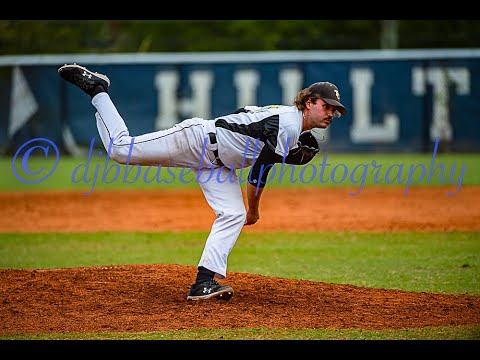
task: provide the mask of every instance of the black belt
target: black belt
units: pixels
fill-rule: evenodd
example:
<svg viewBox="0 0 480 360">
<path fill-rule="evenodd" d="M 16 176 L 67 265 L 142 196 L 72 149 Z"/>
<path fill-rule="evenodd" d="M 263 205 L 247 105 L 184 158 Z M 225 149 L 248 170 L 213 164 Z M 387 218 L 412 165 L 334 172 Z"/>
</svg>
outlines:
<svg viewBox="0 0 480 360">
<path fill-rule="evenodd" d="M 216 134 L 214 133 L 208 133 L 210 141 L 211 144 L 215 144 L 217 143 Z M 218 153 L 218 148 L 217 150 L 213 150 L 213 153 L 218 164 L 222 166 L 223 166 L 223 162 L 220 159 Z"/>
</svg>

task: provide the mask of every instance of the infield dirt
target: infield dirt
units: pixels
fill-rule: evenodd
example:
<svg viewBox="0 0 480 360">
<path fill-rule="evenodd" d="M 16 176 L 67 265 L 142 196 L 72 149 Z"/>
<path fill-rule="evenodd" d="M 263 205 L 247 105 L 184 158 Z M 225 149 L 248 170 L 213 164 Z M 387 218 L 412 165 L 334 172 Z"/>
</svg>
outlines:
<svg viewBox="0 0 480 360">
<path fill-rule="evenodd" d="M 393 329 L 431 326 L 480 325 L 480 297 L 423 293 L 384 289 L 377 289 L 292 279 L 275 278 L 229 271 L 227 283 L 235 288 L 235 296 L 229 301 L 186 302 L 186 294 L 195 274 L 195 267 L 169 264 L 156 264 L 56 269 L 0 269 L 0 334 L 33 333 L 94 332 L 107 331 L 130 332 L 201 328 L 266 328 Z M 402 188 L 366 188 L 359 196 L 349 196 L 349 189 L 268 189 L 262 197 L 259 222 L 244 231 L 430 231 L 480 231 L 480 187 L 464 186 L 457 195 L 446 196 L 455 189 L 443 187 L 414 187 L 406 197 Z M 0 232 L 48 232 L 143 231 L 208 231 L 214 219 L 214 213 L 208 206 L 200 190 L 184 190 L 98 191 L 88 196 L 72 191 L 0 192 Z"/>
</svg>

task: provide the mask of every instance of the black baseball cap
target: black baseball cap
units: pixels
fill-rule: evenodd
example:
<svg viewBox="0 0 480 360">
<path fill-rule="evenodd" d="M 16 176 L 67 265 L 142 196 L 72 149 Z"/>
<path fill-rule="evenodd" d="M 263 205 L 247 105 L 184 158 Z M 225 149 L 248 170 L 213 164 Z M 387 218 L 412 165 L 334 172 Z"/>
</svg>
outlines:
<svg viewBox="0 0 480 360">
<path fill-rule="evenodd" d="M 308 88 L 312 93 L 312 95 L 316 95 L 327 103 L 333 106 L 336 106 L 341 115 L 347 114 L 347 110 L 344 105 L 340 103 L 340 95 L 337 86 L 329 82 L 318 82 L 309 86 Z"/>
</svg>

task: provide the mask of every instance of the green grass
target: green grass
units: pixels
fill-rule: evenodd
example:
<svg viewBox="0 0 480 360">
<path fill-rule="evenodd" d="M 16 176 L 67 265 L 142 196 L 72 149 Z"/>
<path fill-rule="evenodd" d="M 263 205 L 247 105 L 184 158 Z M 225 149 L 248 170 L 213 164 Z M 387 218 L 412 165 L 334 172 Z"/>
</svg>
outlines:
<svg viewBox="0 0 480 360">
<path fill-rule="evenodd" d="M 407 340 L 480 340 L 480 326 L 457 326 L 455 327 L 432 327 L 409 329 L 373 331 L 357 329 L 340 330 L 312 329 L 299 330 L 281 329 L 242 329 L 230 330 L 200 329 L 157 332 L 147 332 L 117 333 L 107 332 L 74 334 L 76 333 L 56 334 L 24 334 L 0 335 L 0 340 L 81 340 L 85 339 L 96 340 L 286 340 Z"/>
<path fill-rule="evenodd" d="M 434 168 L 431 166 L 433 154 L 336 154 L 320 153 L 310 164 L 295 167 L 278 164 L 269 173 L 269 186 L 288 187 L 321 186 L 321 187 L 346 186 L 356 188 L 360 191 L 366 186 L 378 185 L 383 186 L 409 186 L 418 185 L 425 186 L 442 184 L 450 186 L 453 190 L 464 185 L 480 184 L 480 154 L 476 153 L 471 154 L 441 153 L 436 155 Z M 188 169 L 142 167 L 139 172 L 136 167 L 115 164 L 111 159 L 106 163 L 105 155 L 101 156 L 95 153 L 87 163 L 88 156 L 75 158 L 64 156 L 59 158 L 57 167 L 53 157 L 46 158 L 38 156 L 30 157 L 25 164 L 30 174 L 25 173 L 20 157 L 13 163 L 13 157 L 0 158 L 0 167 L 2 174 L 0 181 L 0 190 L 11 190 L 75 189 L 87 192 L 103 189 L 149 189 L 160 188 L 197 187 L 194 174 Z M 249 168 L 236 171 L 244 185 L 247 180 Z M 443 165 L 443 175 L 441 175 L 441 165 Z M 425 172 L 422 177 L 422 166 Z M 47 176 L 53 168 L 51 175 Z"/>
<path fill-rule="evenodd" d="M 245 233 L 241 234 L 229 258 L 229 271 L 245 272 L 270 276 L 301 279 L 333 283 L 340 283 L 371 287 L 442 293 L 480 295 L 480 232 L 416 233 L 345 233 L 333 232 L 284 234 L 286 233 Z M 82 266 L 165 263 L 189 265 L 196 265 L 208 233 L 166 233 L 110 233 L 0 234 L 0 268 L 58 268 Z"/>
</svg>

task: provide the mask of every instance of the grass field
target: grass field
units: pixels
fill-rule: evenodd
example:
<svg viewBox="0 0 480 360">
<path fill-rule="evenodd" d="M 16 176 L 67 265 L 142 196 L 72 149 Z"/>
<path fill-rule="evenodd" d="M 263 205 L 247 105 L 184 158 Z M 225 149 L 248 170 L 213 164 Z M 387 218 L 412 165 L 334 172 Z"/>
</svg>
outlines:
<svg viewBox="0 0 480 360">
<path fill-rule="evenodd" d="M 480 232 L 414 233 L 365 233 L 309 232 L 293 234 L 273 233 L 242 233 L 229 259 L 229 270 L 271 276 L 373 287 L 452 294 L 464 294 L 480 296 Z M 0 234 L 0 268 L 56 268 L 86 266 L 133 264 L 171 264 L 196 265 L 208 233 L 201 232 L 189 232 L 171 233 L 78 233 Z"/>
<path fill-rule="evenodd" d="M 269 186 L 288 187 L 316 186 L 327 187 L 349 186 L 360 190 L 362 186 L 376 186 L 449 185 L 480 185 L 480 154 L 437 154 L 433 160 L 432 154 L 319 154 L 310 164 L 293 168 L 287 164 L 276 164 L 269 174 Z M 92 155 L 90 159 L 86 156 L 76 158 L 70 157 L 48 158 L 33 156 L 24 161 L 20 158 L 0 158 L 0 167 L 3 173 L 0 182 L 0 190 L 17 191 L 51 189 L 71 189 L 84 190 L 158 188 L 165 189 L 183 187 L 191 188 L 199 186 L 195 183 L 195 175 L 188 169 L 149 167 L 138 168 L 134 166 L 118 165 L 100 155 Z M 246 183 L 249 168 L 237 172 L 241 182 Z"/>
<path fill-rule="evenodd" d="M 242 233 L 229 259 L 229 270 L 281 277 L 404 290 L 480 296 L 480 232 L 456 232 L 439 233 L 377 233 L 333 232 L 284 234 L 280 233 Z M 0 269 L 47 268 L 125 264 L 168 263 L 196 265 L 207 233 L 166 233 L 137 233 L 40 233 L 36 234 L 0 233 Z M 269 186 L 352 186 L 380 186 L 399 185 L 406 186 L 409 173 L 416 166 L 411 181 L 419 181 L 422 165 L 426 168 L 421 186 L 441 184 L 439 163 L 444 165 L 443 184 L 480 185 L 480 154 L 438 154 L 435 160 L 436 167 L 429 181 L 432 154 L 337 154 L 327 156 L 330 167 L 325 166 L 322 183 L 320 173 L 323 155 L 313 161 L 317 168 L 305 167 L 303 179 L 315 178 L 310 181 L 300 181 L 300 168 L 295 171 L 297 181 L 278 181 L 278 173 Z M 80 174 L 87 159 L 60 158 L 53 174 L 45 180 L 30 184 L 54 167 L 55 160 L 36 157 L 28 161 L 28 170 L 33 173 L 19 181 L 21 164 L 16 163 L 17 175 L 13 171 L 11 158 L 0 159 L 1 176 L 0 191 L 15 191 L 61 189 L 85 190 L 197 187 L 191 173 L 181 177 L 178 169 L 170 174 L 171 183 L 145 182 L 145 168 L 135 182 L 134 171 L 124 178 L 125 166 L 119 167 L 120 175 L 114 180 L 114 167 L 101 182 L 106 159 L 99 157 L 93 158 L 85 179 Z M 285 330 L 245 329 L 224 331 L 188 330 L 154 333 L 48 334 L 0 336 L 0 339 L 293 339 L 440 339 L 480 340 L 480 326 L 375 331 L 345 330 Z M 348 169 L 348 175 L 342 180 L 342 169 Z M 309 172 L 317 171 L 316 177 L 308 176 Z M 349 177 L 355 167 L 357 176 Z M 97 169 L 97 183 L 92 184 Z M 340 164 L 335 173 L 329 170 Z M 361 174 L 368 164 L 362 180 Z M 76 177 L 72 176 L 77 167 Z"/>
</svg>

